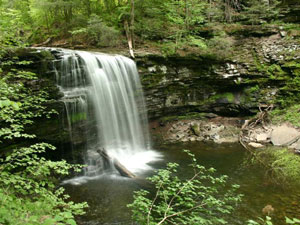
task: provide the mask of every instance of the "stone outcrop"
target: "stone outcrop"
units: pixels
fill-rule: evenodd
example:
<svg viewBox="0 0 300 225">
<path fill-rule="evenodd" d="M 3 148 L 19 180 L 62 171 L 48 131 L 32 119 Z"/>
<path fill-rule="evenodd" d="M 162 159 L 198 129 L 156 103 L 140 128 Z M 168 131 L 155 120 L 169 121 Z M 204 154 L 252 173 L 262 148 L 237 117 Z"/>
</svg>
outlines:
<svg viewBox="0 0 300 225">
<path fill-rule="evenodd" d="M 299 90 L 293 89 L 292 84 L 290 88 L 283 88 L 297 76 L 300 59 L 300 47 L 295 37 L 281 37 L 282 27 L 272 27 L 272 33 L 262 37 L 246 37 L 234 36 L 234 43 L 232 56 L 228 58 L 220 58 L 209 56 L 197 55 L 173 56 L 165 57 L 161 55 L 151 54 L 137 55 L 137 63 L 144 87 L 149 113 L 149 117 L 153 119 L 171 115 L 183 115 L 189 112 L 203 112 L 207 113 L 211 112 L 221 116 L 237 116 L 254 115 L 258 110 L 259 104 L 268 104 L 275 101 L 279 96 L 283 96 L 292 91 L 299 94 Z"/>
</svg>

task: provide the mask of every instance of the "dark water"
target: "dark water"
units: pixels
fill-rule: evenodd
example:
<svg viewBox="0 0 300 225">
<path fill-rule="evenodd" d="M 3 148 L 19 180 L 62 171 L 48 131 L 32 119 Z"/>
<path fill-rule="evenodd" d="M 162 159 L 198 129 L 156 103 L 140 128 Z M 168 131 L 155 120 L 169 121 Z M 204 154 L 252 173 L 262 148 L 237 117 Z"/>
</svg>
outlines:
<svg viewBox="0 0 300 225">
<path fill-rule="evenodd" d="M 288 188 L 284 186 L 280 187 L 273 184 L 266 178 L 263 168 L 251 166 L 244 166 L 249 159 L 248 153 L 238 144 L 226 144 L 190 143 L 188 144 L 176 144 L 160 146 L 156 146 L 156 149 L 163 154 L 164 160 L 156 162 L 151 165 L 154 169 L 165 167 L 167 162 L 178 162 L 183 175 L 187 173 L 187 166 L 189 159 L 181 149 L 190 149 L 196 156 L 199 163 L 207 167 L 213 167 L 217 169 L 217 174 L 225 174 L 229 176 L 229 182 L 241 185 L 238 193 L 242 193 L 244 196 L 236 211 L 226 219 L 232 225 L 245 225 L 248 219 L 254 219 L 257 217 L 263 217 L 262 210 L 266 205 L 272 205 L 275 210 L 272 216 L 275 224 L 280 225 L 284 224 L 284 216 L 295 217 L 300 216 L 300 187 L 293 186 Z M 131 214 L 126 205 L 132 202 L 132 194 L 134 190 L 145 189 L 151 189 L 151 185 L 143 179 L 154 172 L 149 170 L 147 173 L 139 175 L 140 179 L 129 179 L 116 176 L 103 176 L 96 180 L 92 180 L 85 184 L 79 185 L 64 185 L 74 202 L 87 201 L 90 207 L 85 215 L 78 218 L 78 224 L 87 225 L 129 225 L 134 223 L 130 219 Z"/>
</svg>

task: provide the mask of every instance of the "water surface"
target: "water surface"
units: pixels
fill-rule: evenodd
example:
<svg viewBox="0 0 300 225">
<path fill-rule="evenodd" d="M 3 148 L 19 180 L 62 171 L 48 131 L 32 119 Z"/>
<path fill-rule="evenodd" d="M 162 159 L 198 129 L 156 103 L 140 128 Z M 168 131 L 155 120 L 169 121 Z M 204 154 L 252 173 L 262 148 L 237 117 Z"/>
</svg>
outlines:
<svg viewBox="0 0 300 225">
<path fill-rule="evenodd" d="M 227 219 L 231 225 L 245 225 L 248 219 L 253 219 L 257 217 L 263 217 L 262 210 L 266 205 L 272 205 L 275 210 L 273 217 L 276 225 L 284 224 L 284 216 L 294 217 L 300 214 L 299 207 L 300 194 L 299 187 L 295 186 L 289 187 L 279 187 L 274 185 L 266 178 L 264 169 L 256 166 L 245 166 L 250 157 L 247 152 L 238 144 L 227 144 L 199 143 L 190 143 L 186 144 L 174 144 L 159 146 L 155 146 L 163 156 L 163 160 L 148 164 L 154 169 L 138 174 L 139 179 L 129 179 L 114 175 L 103 175 L 84 184 L 78 185 L 65 185 L 67 191 L 71 196 L 72 200 L 76 201 L 87 201 L 90 207 L 85 215 L 78 218 L 78 223 L 84 225 L 103 225 L 122 224 L 126 225 L 135 224 L 130 220 L 131 214 L 126 205 L 132 202 L 133 198 L 132 195 L 134 191 L 142 188 L 150 190 L 152 187 L 144 178 L 153 174 L 154 170 L 160 168 L 164 168 L 167 162 L 179 162 L 182 175 L 188 174 L 188 170 L 187 166 L 190 161 L 186 154 L 182 152 L 182 149 L 189 149 L 195 154 L 200 164 L 206 167 L 213 167 L 217 169 L 217 175 L 224 174 L 229 175 L 229 183 L 240 185 L 239 193 L 242 193 L 244 196 L 236 211 L 231 215 Z"/>
</svg>

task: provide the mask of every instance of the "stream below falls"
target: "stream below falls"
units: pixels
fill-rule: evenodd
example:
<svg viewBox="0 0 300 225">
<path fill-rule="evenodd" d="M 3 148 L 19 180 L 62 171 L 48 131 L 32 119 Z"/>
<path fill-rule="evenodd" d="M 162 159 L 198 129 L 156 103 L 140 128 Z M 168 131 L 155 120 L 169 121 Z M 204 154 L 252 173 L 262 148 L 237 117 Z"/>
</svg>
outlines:
<svg viewBox="0 0 300 225">
<path fill-rule="evenodd" d="M 264 217 L 261 210 L 267 205 L 272 205 L 275 210 L 272 216 L 275 225 L 283 225 L 285 216 L 294 217 L 300 214 L 300 190 L 298 186 L 284 187 L 275 186 L 266 179 L 265 172 L 263 168 L 245 165 L 249 158 L 249 154 L 238 144 L 225 144 L 201 143 L 189 143 L 185 144 L 173 144 L 154 146 L 157 151 L 163 155 L 163 160 L 156 161 L 149 164 L 153 169 L 139 175 L 139 180 L 125 178 L 115 175 L 102 175 L 95 179 L 90 180 L 85 183 L 76 185 L 68 184 L 63 185 L 73 201 L 77 202 L 84 201 L 88 202 L 89 206 L 85 215 L 77 218 L 78 225 L 128 225 L 135 224 L 131 219 L 131 211 L 125 206 L 133 201 L 133 191 L 141 189 L 141 188 L 150 190 L 153 188 L 144 178 L 153 174 L 155 169 L 164 168 L 167 162 L 176 162 L 180 164 L 181 175 L 186 173 L 189 160 L 186 154 L 182 152 L 182 149 L 188 149 L 196 155 L 198 162 L 206 167 L 214 167 L 217 171 L 217 175 L 224 174 L 229 176 L 229 183 L 240 185 L 239 193 L 244 195 L 242 201 L 237 208 L 235 212 L 226 218 L 230 225 L 245 225 L 248 219 L 256 219 L 256 217 Z"/>
</svg>

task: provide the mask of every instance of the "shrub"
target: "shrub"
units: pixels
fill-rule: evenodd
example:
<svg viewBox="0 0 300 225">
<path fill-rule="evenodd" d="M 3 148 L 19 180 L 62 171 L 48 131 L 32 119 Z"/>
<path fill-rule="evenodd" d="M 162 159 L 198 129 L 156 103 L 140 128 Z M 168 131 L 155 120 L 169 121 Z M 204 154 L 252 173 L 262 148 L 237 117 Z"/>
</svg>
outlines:
<svg viewBox="0 0 300 225">
<path fill-rule="evenodd" d="M 0 59 L 5 59 L 0 62 L 0 113 L 0 145 L 3 141 L 8 147 L 1 146 L 0 169 L 0 224 L 29 225 L 75 224 L 74 215 L 80 215 L 84 213 L 83 209 L 88 205 L 85 203 L 75 203 L 67 200 L 68 196 L 64 194 L 64 188 L 57 188 L 57 178 L 67 175 L 71 169 L 77 171 L 82 167 L 78 165 L 71 165 L 63 160 L 55 162 L 44 158 L 45 152 L 51 150 L 55 150 L 54 146 L 44 143 L 31 144 L 19 142 L 28 139 L 32 142 L 35 135 L 26 132 L 26 128 L 34 123 L 34 119 L 43 116 L 49 117 L 54 111 L 47 110 L 46 105 L 50 102 L 49 95 L 45 90 L 31 90 L 29 83 L 38 79 L 33 73 L 10 68 L 14 66 L 28 65 L 30 62 L 24 61 L 20 61 L 15 57 L 10 61 L 0 55 Z M 14 144 L 20 147 L 10 146 L 7 144 Z M 5 71 L 1 69 L 5 67 Z"/>
<path fill-rule="evenodd" d="M 300 108 L 300 104 L 295 104 L 291 106 L 284 109 L 277 109 L 271 112 L 271 118 L 273 122 L 278 123 L 282 122 L 287 121 L 291 123 L 295 126 L 300 127 L 300 113 L 299 115 Z"/>
<path fill-rule="evenodd" d="M 189 166 L 194 173 L 189 179 L 181 179 L 176 175 L 179 165 L 175 163 L 169 163 L 166 169 L 158 170 L 156 174 L 148 179 L 154 184 L 156 193 L 154 199 L 149 198 L 149 192 L 145 190 L 141 190 L 134 193 L 134 201 L 127 206 L 132 209 L 133 214 L 132 218 L 140 224 L 145 224 L 149 225 L 160 224 L 227 224 L 226 220 L 220 216 L 230 214 L 234 209 L 234 205 L 240 201 L 242 195 L 234 194 L 239 185 L 232 185 L 230 189 L 226 189 L 227 176 L 214 177 L 215 168 L 206 169 L 197 163 L 195 156 L 187 150 L 184 151 L 190 156 L 192 161 Z"/>
<path fill-rule="evenodd" d="M 87 39 L 90 45 L 94 45 L 96 47 L 114 47 L 119 45 L 120 43 L 120 35 L 119 31 L 114 28 L 107 25 L 101 20 L 101 18 L 95 15 L 92 15 L 89 20 L 86 28 L 80 28 L 72 31 L 71 34 L 77 36 L 75 35 L 80 36 L 81 34 L 86 41 Z"/>
</svg>

